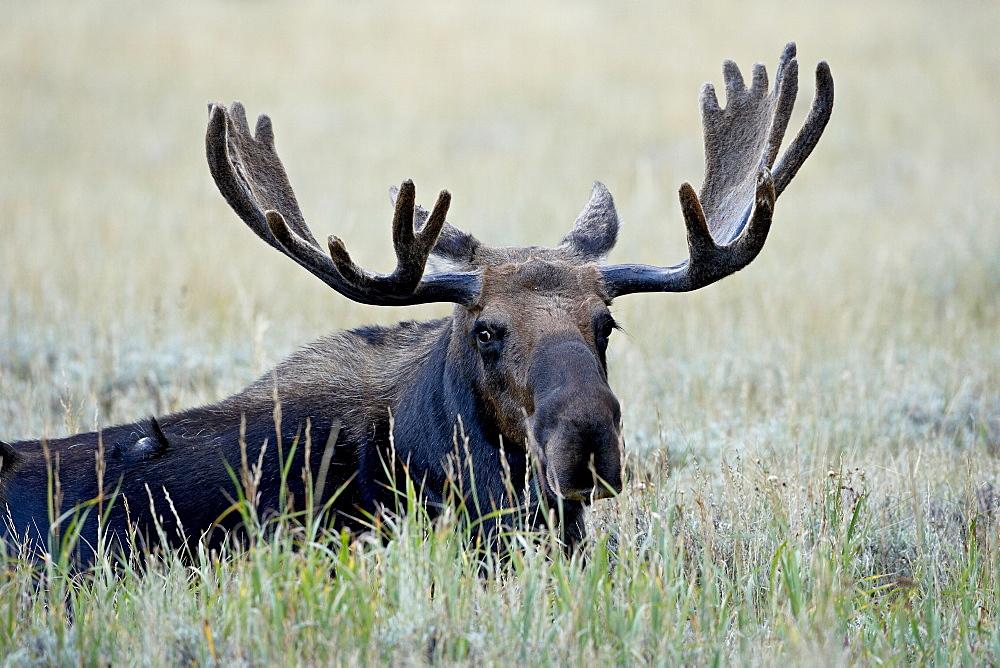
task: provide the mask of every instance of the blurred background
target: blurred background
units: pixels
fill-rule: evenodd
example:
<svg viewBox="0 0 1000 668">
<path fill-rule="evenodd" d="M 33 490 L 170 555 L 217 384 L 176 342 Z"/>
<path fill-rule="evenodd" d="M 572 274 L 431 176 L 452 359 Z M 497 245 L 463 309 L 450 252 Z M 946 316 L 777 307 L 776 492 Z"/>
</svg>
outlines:
<svg viewBox="0 0 1000 668">
<path fill-rule="evenodd" d="M 336 232 L 364 267 L 391 269 L 389 186 L 411 177 L 425 205 L 444 187 L 453 193 L 450 221 L 491 244 L 555 244 L 566 233 L 598 179 L 613 192 L 625 226 L 611 261 L 675 265 L 687 256 L 676 192 L 682 181 L 702 182 L 702 140 L 697 98 L 703 81 L 722 87 L 721 61 L 765 62 L 772 77 L 785 42 L 797 41 L 801 96 L 788 135 L 795 133 L 812 98 L 814 64 L 827 59 L 836 83 L 836 109 L 821 143 L 779 201 L 768 246 L 746 271 L 694 294 L 626 296 L 613 309 L 627 331 L 611 343 L 612 382 L 624 404 L 629 451 L 651 453 L 678 471 L 693 459 L 711 464 L 733 451 L 783 459 L 817 470 L 831 462 L 876 463 L 889 473 L 913 453 L 940 462 L 996 479 L 1000 434 L 1000 48 L 998 3 L 728 2 L 445 2 L 5 2 L 0 7 L 0 435 L 4 440 L 65 434 L 217 400 L 247 384 L 298 346 L 339 328 L 448 314 L 450 306 L 375 308 L 349 302 L 254 237 L 216 192 L 203 155 L 208 102 L 242 100 L 251 116 L 272 115 L 278 147 L 308 222 L 319 239 Z"/>
</svg>

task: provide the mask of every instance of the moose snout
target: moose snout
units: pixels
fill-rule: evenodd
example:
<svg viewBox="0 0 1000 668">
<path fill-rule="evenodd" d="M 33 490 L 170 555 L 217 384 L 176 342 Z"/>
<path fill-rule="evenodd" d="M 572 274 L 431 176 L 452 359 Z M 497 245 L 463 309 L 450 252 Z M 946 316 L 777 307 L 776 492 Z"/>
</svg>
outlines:
<svg viewBox="0 0 1000 668">
<path fill-rule="evenodd" d="M 608 406 L 602 406 L 587 415 L 564 416 L 556 420 L 554 426 L 548 425 L 536 431 L 538 440 L 545 455 L 545 474 L 548 485 L 555 494 L 569 500 L 588 501 L 610 497 L 622 490 L 621 471 L 621 438 L 617 419 L 612 411 L 602 410 Z"/>
<path fill-rule="evenodd" d="M 580 340 L 555 339 L 539 345 L 534 353 L 530 372 L 534 394 L 536 410 L 531 419 L 532 436 L 542 453 L 546 481 L 552 493 L 565 499 L 587 502 L 607 497 L 622 490 L 621 469 L 622 449 L 620 404 L 607 383 L 603 369 L 593 351 Z"/>
</svg>

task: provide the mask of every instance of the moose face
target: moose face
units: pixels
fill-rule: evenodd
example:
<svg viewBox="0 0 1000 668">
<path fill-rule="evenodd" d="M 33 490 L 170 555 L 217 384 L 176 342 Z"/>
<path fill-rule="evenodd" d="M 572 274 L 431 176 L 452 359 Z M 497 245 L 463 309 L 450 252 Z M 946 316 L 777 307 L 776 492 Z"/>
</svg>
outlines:
<svg viewBox="0 0 1000 668">
<path fill-rule="evenodd" d="M 621 408 L 607 381 L 606 348 L 615 325 L 597 266 L 579 265 L 559 260 L 536 258 L 485 268 L 480 296 L 474 306 L 457 308 L 454 350 L 466 358 L 475 378 L 473 385 L 479 401 L 492 414 L 507 448 L 525 447 L 539 465 L 550 493 L 568 500 L 585 501 L 603 498 L 621 490 Z"/>
</svg>

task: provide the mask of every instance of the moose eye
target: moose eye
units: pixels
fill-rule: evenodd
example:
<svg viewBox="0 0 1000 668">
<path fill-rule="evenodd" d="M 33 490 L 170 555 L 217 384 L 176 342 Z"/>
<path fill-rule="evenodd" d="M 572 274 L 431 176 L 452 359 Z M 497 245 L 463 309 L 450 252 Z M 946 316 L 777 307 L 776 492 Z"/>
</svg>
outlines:
<svg viewBox="0 0 1000 668">
<path fill-rule="evenodd" d="M 479 321 L 474 326 L 471 333 L 474 345 L 484 365 L 491 367 L 497 364 L 501 358 L 505 333 L 505 328 L 501 323 Z"/>
<path fill-rule="evenodd" d="M 603 320 L 596 326 L 597 332 L 596 343 L 602 350 L 607 347 L 612 331 L 618 327 L 612 318 L 609 317 Z"/>
<path fill-rule="evenodd" d="M 473 329 L 473 336 L 477 344 L 484 349 L 493 349 L 503 336 L 504 331 L 503 327 L 495 324 L 491 325 L 483 322 L 477 322 Z"/>
<path fill-rule="evenodd" d="M 600 338 L 605 339 L 609 339 L 615 327 L 614 321 L 608 320 L 603 323 L 600 330 L 599 334 Z"/>
</svg>

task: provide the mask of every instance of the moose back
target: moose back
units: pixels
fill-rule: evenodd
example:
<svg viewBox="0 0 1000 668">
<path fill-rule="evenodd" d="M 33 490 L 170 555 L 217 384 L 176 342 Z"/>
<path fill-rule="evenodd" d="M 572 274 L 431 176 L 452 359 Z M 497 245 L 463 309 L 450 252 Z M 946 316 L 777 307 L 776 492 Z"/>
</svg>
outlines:
<svg viewBox="0 0 1000 668">
<path fill-rule="evenodd" d="M 38 555 L 46 551 L 69 516 L 81 518 L 77 559 L 92 560 L 100 516 L 105 536 L 122 548 L 130 535 L 143 547 L 205 540 L 216 546 L 243 520 L 234 503 L 245 493 L 260 513 L 328 501 L 335 526 L 361 531 L 383 512 L 397 510 L 397 490 L 412 482 L 432 516 L 448 503 L 460 503 L 477 523 L 479 536 L 488 541 L 512 522 L 542 527 L 558 516 L 558 535 L 569 550 L 583 538 L 586 505 L 621 492 L 623 448 L 621 410 L 608 382 L 606 353 L 616 323 L 609 309 L 614 298 L 635 292 L 678 292 L 698 289 L 742 269 L 758 255 L 768 235 L 774 204 L 819 140 L 833 109 L 833 81 L 824 61 L 816 67 L 816 94 L 804 125 L 779 160 L 778 155 L 796 96 L 798 75 L 793 43 L 781 55 L 773 87 L 762 64 L 755 65 L 749 87 L 734 62 L 725 61 L 726 106 L 720 107 L 711 83 L 701 89 L 706 174 L 699 194 L 686 182 L 678 192 L 689 244 L 689 259 L 672 267 L 604 263 L 617 238 L 619 221 L 610 192 L 599 182 L 568 234 L 554 247 L 490 247 L 445 221 L 451 195 L 442 191 L 430 212 L 417 205 L 411 181 L 394 190 L 392 237 L 397 263 L 392 274 L 374 274 L 355 265 L 341 240 L 331 235 L 324 250 L 307 227 L 276 151 L 270 119 L 262 115 L 251 133 L 242 104 L 210 105 L 206 150 L 210 171 L 222 195 L 252 231 L 345 297 L 366 304 L 392 306 L 439 302 L 455 304 L 450 318 L 341 332 L 307 345 L 243 391 L 213 405 L 65 438 L 0 445 L 0 535 Z M 427 272 L 428 258 L 447 270 Z"/>
</svg>

